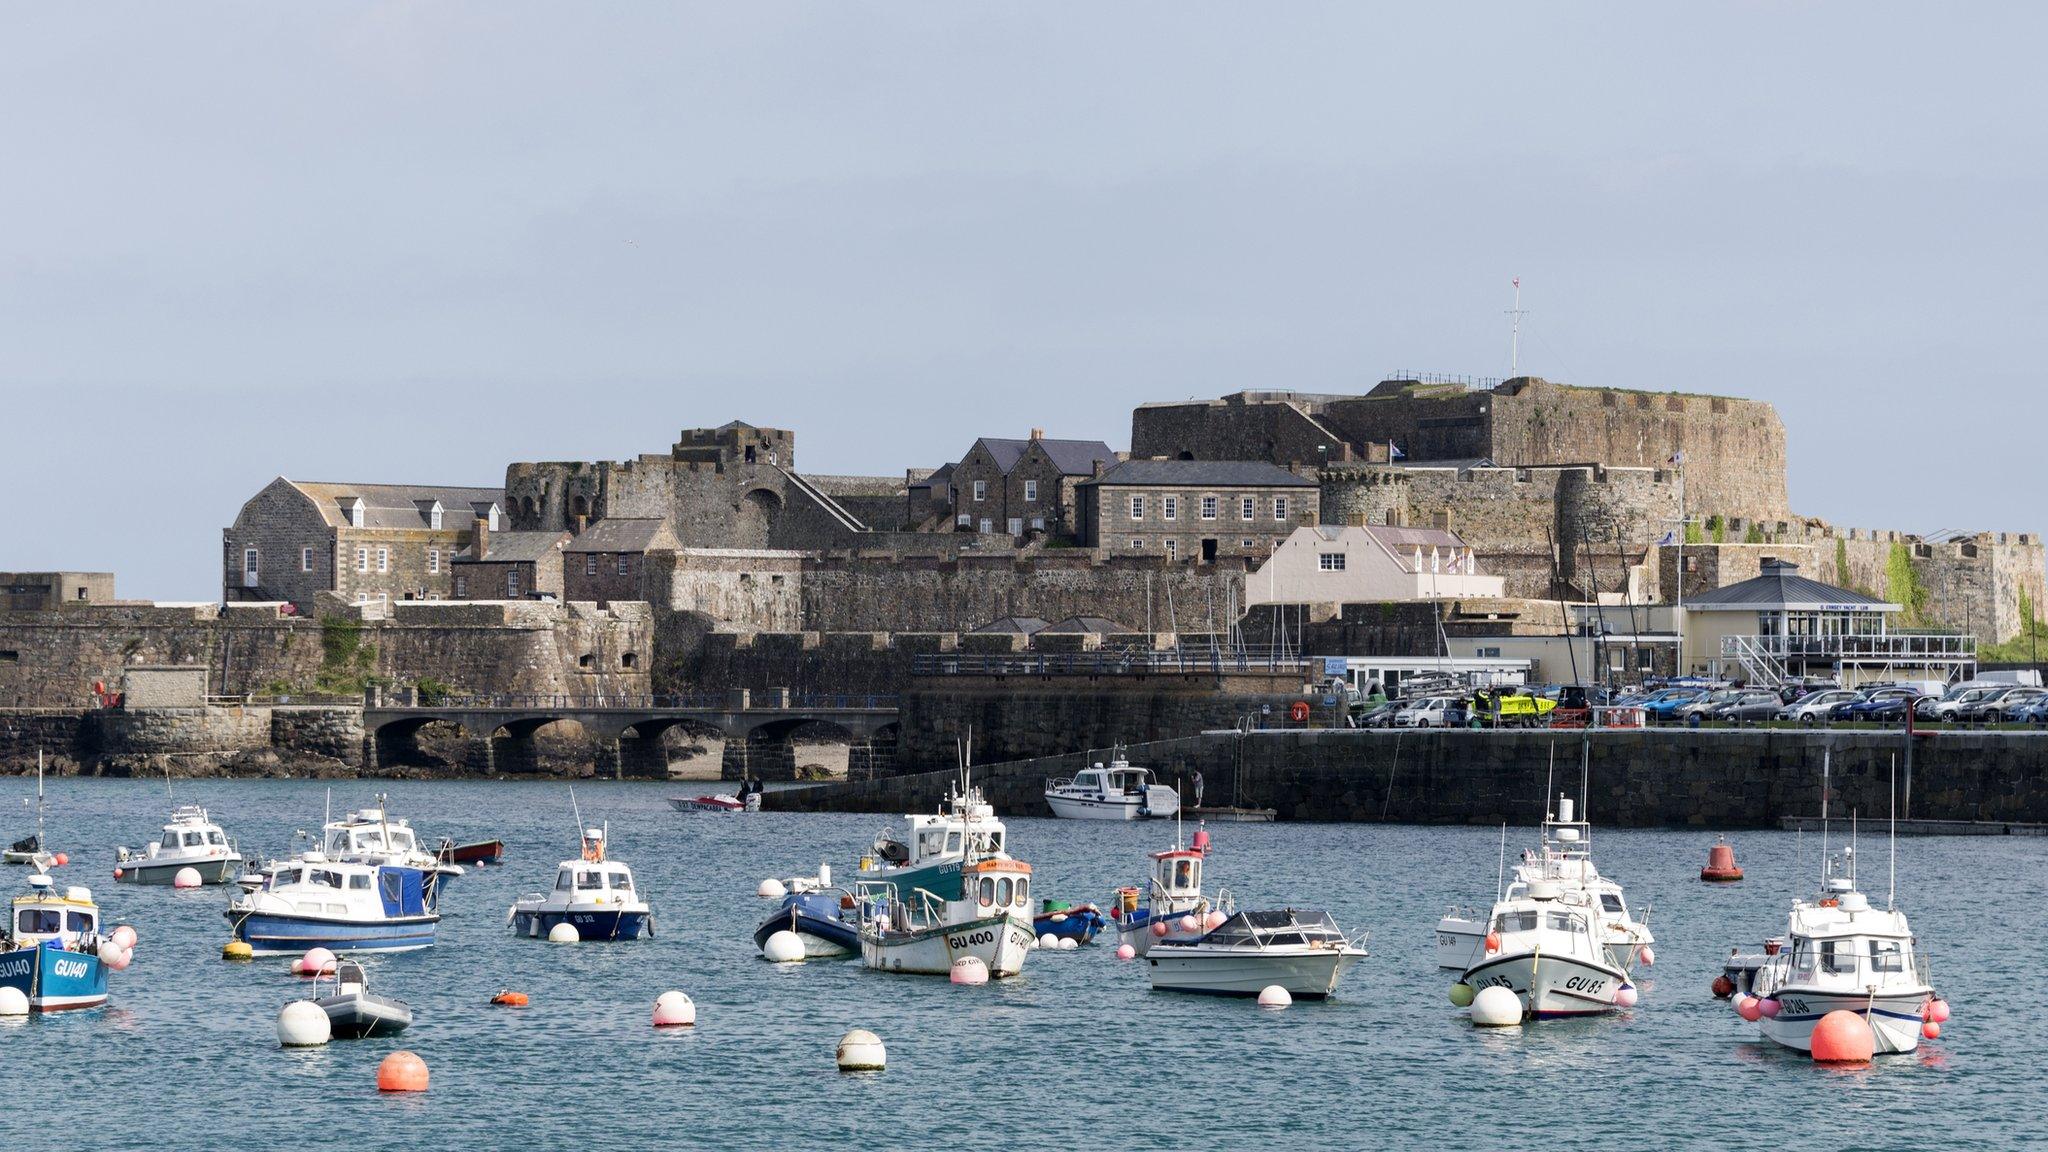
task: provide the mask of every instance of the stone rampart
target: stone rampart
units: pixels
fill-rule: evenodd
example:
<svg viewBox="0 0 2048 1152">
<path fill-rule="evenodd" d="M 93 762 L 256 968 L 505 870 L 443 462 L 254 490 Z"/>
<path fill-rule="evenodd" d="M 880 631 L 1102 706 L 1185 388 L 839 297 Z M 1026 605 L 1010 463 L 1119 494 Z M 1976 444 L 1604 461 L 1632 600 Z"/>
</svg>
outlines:
<svg viewBox="0 0 2048 1152">
<path fill-rule="evenodd" d="M 1833 811 L 1888 812 L 1893 759 L 1900 760 L 1901 817 L 1951 820 L 2048 822 L 2048 737 L 2023 733 L 1947 733 L 1919 738 L 1908 767 L 1900 734 L 1823 734 L 1784 730 L 1600 732 L 1588 736 L 1589 818 L 1601 826 L 1721 829 L 1777 827 L 1782 817 L 1818 814 L 1824 748 L 1830 746 Z M 1200 736 L 1130 746 L 1129 759 L 1157 770 L 1191 802 L 1194 775 L 1200 773 L 1204 804 L 1275 808 L 1282 820 L 1531 826 L 1540 821 L 1552 769 L 1579 762 L 1582 737 L 1541 732 L 1440 730 L 1425 732 L 1319 730 Z M 765 806 L 779 811 L 929 812 L 939 802 L 953 773 L 941 771 L 770 793 Z M 985 759 L 975 776 L 1004 816 L 1047 815 L 1041 795 L 1045 777 L 1067 775 L 1092 757 L 1074 753 L 1005 764 Z"/>
</svg>

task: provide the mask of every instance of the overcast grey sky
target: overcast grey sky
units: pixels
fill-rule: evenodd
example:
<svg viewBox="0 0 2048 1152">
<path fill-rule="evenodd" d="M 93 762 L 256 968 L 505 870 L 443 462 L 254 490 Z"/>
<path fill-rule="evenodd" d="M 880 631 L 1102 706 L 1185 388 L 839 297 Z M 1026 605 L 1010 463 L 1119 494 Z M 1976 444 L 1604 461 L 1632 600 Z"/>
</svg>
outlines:
<svg viewBox="0 0 2048 1152">
<path fill-rule="evenodd" d="M 1257 387 L 1360 391 L 1394 368 L 1504 376 L 1510 276 L 1524 278 L 1524 370 L 1575 383 L 1739 394 L 1772 400 L 1789 428 L 1794 502 L 1802 512 L 1861 527 L 2041 529 L 2041 325 L 2048 298 L 2048 93 L 2039 54 L 2048 32 L 2040 5 L 807 4 L 266 4 L 0 5 L 0 437 L 15 495 L 0 510 L 0 569 L 114 569 L 127 596 L 217 598 L 222 528 L 269 478 L 497 484 L 507 460 L 619 458 L 666 449 L 678 429 L 737 418 L 795 429 L 804 470 L 885 474 L 955 458 L 975 436 L 1048 431 L 1127 445 L 1132 405 Z"/>
</svg>

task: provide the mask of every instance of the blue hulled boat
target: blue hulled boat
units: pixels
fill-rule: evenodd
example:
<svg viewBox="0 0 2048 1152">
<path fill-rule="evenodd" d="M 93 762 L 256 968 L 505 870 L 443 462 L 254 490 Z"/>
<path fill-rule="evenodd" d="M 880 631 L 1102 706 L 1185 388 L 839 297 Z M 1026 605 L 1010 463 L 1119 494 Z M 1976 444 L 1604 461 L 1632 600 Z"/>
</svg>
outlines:
<svg viewBox="0 0 2048 1152">
<path fill-rule="evenodd" d="M 828 958 L 854 955 L 859 951 L 858 925 L 851 919 L 851 895 L 836 888 L 791 893 L 784 897 L 780 907 L 763 921 L 753 936 L 757 947 L 765 950 L 768 938 L 777 931 L 790 930 L 804 941 L 806 958 Z"/>
<path fill-rule="evenodd" d="M 1082 944 L 1090 943 L 1109 921 L 1094 904 L 1071 905 L 1063 902 L 1048 900 L 1043 902 L 1042 910 L 1034 917 L 1034 931 L 1041 938 L 1048 934 L 1062 939 L 1071 938 Z"/>
<path fill-rule="evenodd" d="M 605 831 L 591 827 L 583 832 L 581 859 L 561 862 L 553 891 L 522 895 L 507 912 L 515 934 L 545 939 L 557 924 L 573 925 L 581 941 L 635 940 L 644 931 L 653 936 L 652 908 L 636 888 L 630 868 L 622 862 L 607 859 Z"/>
<path fill-rule="evenodd" d="M 34 1011 L 55 1011 L 99 1007 L 107 1001 L 107 967 L 99 957 L 99 911 L 87 888 L 72 886 L 59 893 L 47 873 L 39 871 L 29 878 L 30 893 L 14 898 L 6 932 L 0 934 L 0 986 L 19 988 Z"/>
<path fill-rule="evenodd" d="M 249 943 L 256 954 L 287 954 L 322 947 L 335 951 L 401 951 L 431 947 L 435 942 L 439 918 L 429 874 L 419 868 L 328 860 L 323 852 L 313 851 L 290 863 L 278 866 L 261 888 L 231 903 L 225 914 L 236 938 Z"/>
</svg>

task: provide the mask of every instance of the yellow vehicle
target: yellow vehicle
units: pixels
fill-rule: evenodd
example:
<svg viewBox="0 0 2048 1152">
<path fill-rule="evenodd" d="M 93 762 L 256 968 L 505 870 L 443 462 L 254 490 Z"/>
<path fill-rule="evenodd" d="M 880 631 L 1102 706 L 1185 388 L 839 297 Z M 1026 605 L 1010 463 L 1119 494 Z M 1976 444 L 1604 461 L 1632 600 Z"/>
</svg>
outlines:
<svg viewBox="0 0 2048 1152">
<path fill-rule="evenodd" d="M 1483 691 L 1475 694 L 1470 710 L 1473 718 L 1480 725 L 1491 727 L 1538 727 L 1547 724 L 1550 715 L 1557 707 L 1556 700 L 1524 694 L 1496 693 Z"/>
</svg>

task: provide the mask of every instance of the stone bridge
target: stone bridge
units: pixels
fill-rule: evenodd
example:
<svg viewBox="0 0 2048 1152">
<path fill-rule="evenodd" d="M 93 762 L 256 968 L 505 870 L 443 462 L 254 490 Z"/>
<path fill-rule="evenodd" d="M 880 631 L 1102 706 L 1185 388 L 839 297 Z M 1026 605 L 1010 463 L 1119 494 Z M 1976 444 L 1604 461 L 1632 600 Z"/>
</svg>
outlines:
<svg viewBox="0 0 2048 1152">
<path fill-rule="evenodd" d="M 365 763 L 368 770 L 421 759 L 417 735 L 429 723 L 457 725 L 467 739 L 466 768 L 480 773 L 516 773 L 537 768 L 535 734 L 552 723 L 574 721 L 590 741 L 598 774 L 665 779 L 669 768 L 662 735 L 676 727 L 715 732 L 726 740 L 725 775 L 758 775 L 750 763 L 769 747 L 786 747 L 800 728 L 814 735 L 836 735 L 848 745 L 850 773 L 859 752 L 865 752 L 871 770 L 877 744 L 893 747 L 898 725 L 897 700 L 892 696 L 807 693 L 777 689 L 689 695 L 493 696 L 447 697 L 427 703 L 411 692 L 388 698 L 372 693 L 363 712 Z"/>
</svg>

